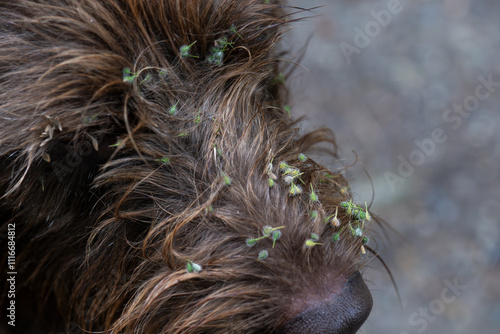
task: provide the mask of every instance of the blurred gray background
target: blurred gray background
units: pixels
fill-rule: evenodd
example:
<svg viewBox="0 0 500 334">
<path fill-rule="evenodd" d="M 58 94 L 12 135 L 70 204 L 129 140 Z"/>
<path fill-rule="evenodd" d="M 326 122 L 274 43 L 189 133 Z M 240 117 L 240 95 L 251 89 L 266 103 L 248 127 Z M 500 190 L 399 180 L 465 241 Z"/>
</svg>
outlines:
<svg viewBox="0 0 500 334">
<path fill-rule="evenodd" d="M 499 183 L 500 147 L 500 0 L 314 0 L 309 1 L 289 1 L 290 5 L 305 7 L 324 6 L 309 14 L 314 17 L 295 23 L 283 45 L 297 51 L 311 38 L 301 64 L 308 70 L 298 68 L 287 81 L 291 91 L 291 109 L 294 116 L 306 116 L 303 126 L 307 131 L 326 125 L 334 130 L 345 164 L 355 161 L 354 150 L 373 180 L 376 193 L 372 211 L 384 217 L 404 238 L 392 234 L 390 243 L 381 238 L 377 247 L 392 271 L 400 291 L 403 305 L 402 310 L 387 274 L 375 259 L 366 273 L 374 299 L 374 309 L 360 333 L 378 334 L 451 333 L 498 333 L 500 324 L 500 187 Z M 363 203 L 371 198 L 372 186 L 359 163 L 349 170 L 348 175 L 356 201 Z"/>
</svg>

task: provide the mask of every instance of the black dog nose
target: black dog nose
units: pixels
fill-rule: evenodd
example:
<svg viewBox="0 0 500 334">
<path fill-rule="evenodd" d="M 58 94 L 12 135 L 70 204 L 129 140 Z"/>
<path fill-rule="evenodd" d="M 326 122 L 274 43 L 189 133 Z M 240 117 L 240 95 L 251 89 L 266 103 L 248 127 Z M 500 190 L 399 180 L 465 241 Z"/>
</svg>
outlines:
<svg viewBox="0 0 500 334">
<path fill-rule="evenodd" d="M 306 310 L 300 313 L 280 327 L 277 333 L 282 334 L 352 334 L 356 332 L 366 320 L 371 311 L 373 303 L 371 294 L 360 273 L 358 272 L 352 274 L 343 286 L 341 291 L 329 300 Z"/>
</svg>

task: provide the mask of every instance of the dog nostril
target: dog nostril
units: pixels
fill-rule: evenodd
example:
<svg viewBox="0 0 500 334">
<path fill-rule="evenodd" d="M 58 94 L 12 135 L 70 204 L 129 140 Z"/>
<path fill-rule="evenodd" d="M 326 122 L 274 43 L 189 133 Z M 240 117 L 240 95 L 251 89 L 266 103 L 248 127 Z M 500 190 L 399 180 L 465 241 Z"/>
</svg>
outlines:
<svg viewBox="0 0 500 334">
<path fill-rule="evenodd" d="M 280 327 L 277 333 L 282 334 L 305 334 L 309 333 L 324 334 L 352 334 L 356 332 L 366 320 L 371 311 L 373 303 L 371 294 L 360 273 L 356 272 L 350 277 L 343 286 L 340 292 L 334 296 L 331 300 L 316 305 L 300 313 Z"/>
</svg>

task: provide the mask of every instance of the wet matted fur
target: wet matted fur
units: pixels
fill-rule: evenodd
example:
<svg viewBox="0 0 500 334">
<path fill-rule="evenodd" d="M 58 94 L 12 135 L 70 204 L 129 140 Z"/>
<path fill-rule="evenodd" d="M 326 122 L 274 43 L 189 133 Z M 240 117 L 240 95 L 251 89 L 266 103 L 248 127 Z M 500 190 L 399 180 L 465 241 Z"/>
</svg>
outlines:
<svg viewBox="0 0 500 334">
<path fill-rule="evenodd" d="M 15 224 L 17 289 L 33 295 L 40 310 L 33 313 L 40 325 L 75 324 L 82 330 L 111 333 L 271 333 L 319 299 L 339 292 L 348 278 L 363 267 L 362 236 L 353 230 L 352 216 L 340 204 L 351 199 L 342 171 L 331 171 L 305 157 L 313 145 L 323 141 L 335 144 L 332 133 L 322 129 L 299 137 L 297 125 L 288 115 L 276 44 L 290 17 L 277 5 L 251 0 L 107 0 L 11 0 L 0 3 L 0 178 L 2 231 L 5 235 L 8 224 Z M 280 238 L 273 243 L 272 236 L 259 239 L 251 248 L 247 239 L 260 238 L 266 225 L 278 228 Z M 201 266 L 201 271 L 185 269 L 194 263 Z M 48 311 L 51 304 L 57 304 L 57 314 Z M 18 319 L 23 305 L 18 299 Z M 340 225 L 331 222 L 337 216 Z M 2 241 L 2 255 L 7 241 Z"/>
</svg>

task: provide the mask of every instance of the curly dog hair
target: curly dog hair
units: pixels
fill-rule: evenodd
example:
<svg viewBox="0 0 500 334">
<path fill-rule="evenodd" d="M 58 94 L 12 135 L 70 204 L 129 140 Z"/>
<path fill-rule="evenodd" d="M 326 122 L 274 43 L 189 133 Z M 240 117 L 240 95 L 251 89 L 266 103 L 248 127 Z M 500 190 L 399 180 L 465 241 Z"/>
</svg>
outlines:
<svg viewBox="0 0 500 334">
<path fill-rule="evenodd" d="M 13 333 L 46 333 L 51 330 L 87 333 L 355 333 L 371 312 L 372 298 L 360 274 L 366 263 L 365 246 L 370 215 L 364 205 L 353 204 L 342 169 L 331 171 L 308 156 L 320 141 L 335 144 L 331 131 L 322 129 L 299 136 L 298 123 L 290 118 L 280 54 L 276 46 L 288 23 L 294 21 L 284 5 L 254 0 L 10 0 L 0 2 L 0 196 L 2 267 L 2 292 L 2 309 L 15 305 L 14 324 L 4 328 Z"/>
</svg>

